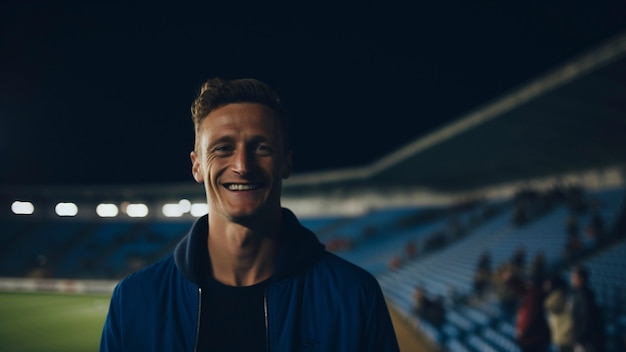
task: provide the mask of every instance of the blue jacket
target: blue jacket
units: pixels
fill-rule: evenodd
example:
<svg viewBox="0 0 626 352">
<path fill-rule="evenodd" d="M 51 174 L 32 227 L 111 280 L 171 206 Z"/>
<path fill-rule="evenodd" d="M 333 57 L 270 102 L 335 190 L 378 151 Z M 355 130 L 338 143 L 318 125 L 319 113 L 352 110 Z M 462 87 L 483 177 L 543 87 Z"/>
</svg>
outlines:
<svg viewBox="0 0 626 352">
<path fill-rule="evenodd" d="M 266 351 L 398 351 L 399 349 L 387 307 L 378 283 L 370 273 L 326 251 L 314 234 L 302 226 L 289 210 L 283 209 L 283 238 L 277 259 L 277 269 L 265 293 Z M 119 282 L 113 293 L 101 340 L 100 351 L 210 351 L 211 344 L 200 331 L 200 315 L 212 313 L 202 308 L 202 296 L 210 270 L 210 262 L 207 249 L 208 221 L 206 215 L 194 223 L 190 231 L 175 248 L 174 254 L 131 275 Z"/>
</svg>

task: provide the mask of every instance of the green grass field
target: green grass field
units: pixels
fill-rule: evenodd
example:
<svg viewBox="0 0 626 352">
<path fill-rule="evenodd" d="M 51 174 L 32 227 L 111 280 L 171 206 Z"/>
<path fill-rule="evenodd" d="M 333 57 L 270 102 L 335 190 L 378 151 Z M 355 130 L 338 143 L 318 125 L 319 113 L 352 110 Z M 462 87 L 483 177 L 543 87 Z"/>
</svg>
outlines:
<svg viewBox="0 0 626 352">
<path fill-rule="evenodd" d="M 0 293 L 0 352 L 23 352 L 27 351 L 40 352 L 58 351 L 69 352 L 77 351 L 81 352 L 98 351 L 101 332 L 108 309 L 110 296 L 58 294 L 22 293 Z M 400 343 L 401 351 L 428 351 L 422 339 L 417 339 L 414 332 L 400 320 L 392 310 L 392 315 Z"/>
<path fill-rule="evenodd" d="M 103 324 L 107 313 L 110 296 L 55 294 L 23 293 L 0 293 L 0 351 L 6 352 L 29 351 L 97 351 Z"/>
</svg>

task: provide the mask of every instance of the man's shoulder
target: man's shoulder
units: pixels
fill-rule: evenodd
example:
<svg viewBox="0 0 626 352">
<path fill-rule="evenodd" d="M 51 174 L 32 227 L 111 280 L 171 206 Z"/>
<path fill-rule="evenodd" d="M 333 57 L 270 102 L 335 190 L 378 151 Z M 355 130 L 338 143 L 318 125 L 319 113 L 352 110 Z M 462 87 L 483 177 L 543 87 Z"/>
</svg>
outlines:
<svg viewBox="0 0 626 352">
<path fill-rule="evenodd" d="M 354 284 L 358 282 L 362 284 L 378 286 L 378 282 L 372 274 L 361 267 L 333 253 L 326 251 L 325 250 L 318 264 L 322 270 L 328 273 L 329 275 L 338 276 L 347 284 Z"/>
</svg>

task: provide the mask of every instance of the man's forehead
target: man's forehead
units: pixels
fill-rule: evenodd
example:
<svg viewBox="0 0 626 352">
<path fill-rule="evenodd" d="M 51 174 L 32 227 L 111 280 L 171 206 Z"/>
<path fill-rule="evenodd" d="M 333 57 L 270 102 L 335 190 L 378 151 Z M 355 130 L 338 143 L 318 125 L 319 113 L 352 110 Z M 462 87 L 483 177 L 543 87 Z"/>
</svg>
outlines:
<svg viewBox="0 0 626 352">
<path fill-rule="evenodd" d="M 250 138 L 279 139 L 283 137 L 279 128 L 279 123 L 275 116 L 271 115 L 255 113 L 248 114 L 239 112 L 234 114 L 226 113 L 222 114 L 208 115 L 202 122 L 198 131 L 199 138 L 212 140 L 226 138 L 226 137 L 235 138 L 243 137 Z"/>
<path fill-rule="evenodd" d="M 271 108 L 261 104 L 255 103 L 232 103 L 216 109 L 207 115 L 202 121 L 200 127 L 207 127 L 211 128 L 220 127 L 225 127 L 240 128 L 258 125 L 266 125 L 266 127 L 273 127 L 278 121 L 276 114 Z"/>
</svg>

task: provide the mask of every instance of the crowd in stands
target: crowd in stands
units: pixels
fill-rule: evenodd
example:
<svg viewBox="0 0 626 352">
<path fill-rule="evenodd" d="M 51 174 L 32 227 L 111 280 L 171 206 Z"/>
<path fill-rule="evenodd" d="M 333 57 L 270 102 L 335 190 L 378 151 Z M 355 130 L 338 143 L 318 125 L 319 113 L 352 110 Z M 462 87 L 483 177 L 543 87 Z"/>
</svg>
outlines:
<svg viewBox="0 0 626 352">
<path fill-rule="evenodd" d="M 484 250 L 477 259 L 473 280 L 473 295 L 463 298 L 461 302 L 497 300 L 500 318 L 513 324 L 514 330 L 513 338 L 518 351 L 556 351 L 560 352 L 605 351 L 606 331 L 607 327 L 602 308 L 590 283 L 590 272 L 580 262 L 586 255 L 617 239 L 615 234 L 626 229 L 625 210 L 621 209 L 613 232 L 607 227 L 601 211 L 602 203 L 596 197 L 585 197 L 585 192 L 579 187 L 555 187 L 546 193 L 524 189 L 513 198 L 512 226 L 523 228 L 536 219 L 548 213 L 557 205 L 565 206 L 570 214 L 563 225 L 567 240 L 564 246 L 561 260 L 548 264 L 542 252 L 535 252 L 530 262 L 525 246 L 519 246 L 506 261 L 494 268 L 491 254 Z M 447 307 L 454 309 L 454 305 L 444 305 L 445 297 L 429 297 L 424 286 L 417 285 L 413 294 L 413 314 L 441 331 Z M 626 331 L 618 332 L 619 340 L 617 350 L 626 350 Z"/>
<path fill-rule="evenodd" d="M 445 310 L 444 297 L 440 295 L 431 300 L 426 294 L 424 288 L 421 286 L 417 286 L 414 295 L 414 312 L 417 316 L 433 325 L 435 328 L 441 329 L 445 319 Z"/>
<path fill-rule="evenodd" d="M 515 308 L 513 319 L 515 326 L 515 339 L 521 351 L 549 351 L 554 347 L 558 352 L 579 351 L 604 351 L 604 321 L 600 307 L 596 302 L 595 294 L 589 285 L 589 272 L 583 267 L 577 267 L 572 270 L 569 285 L 559 274 L 547 275 L 542 270 L 532 271 L 529 276 L 524 276 L 513 270 L 504 272 L 502 281 L 510 291 L 515 302 Z"/>
</svg>

